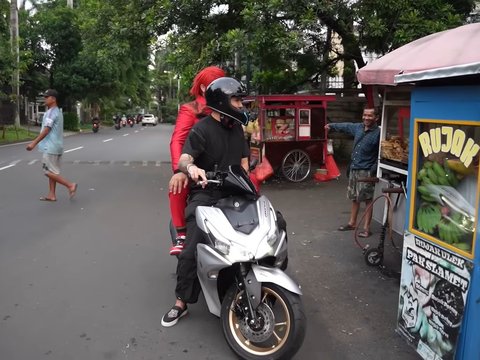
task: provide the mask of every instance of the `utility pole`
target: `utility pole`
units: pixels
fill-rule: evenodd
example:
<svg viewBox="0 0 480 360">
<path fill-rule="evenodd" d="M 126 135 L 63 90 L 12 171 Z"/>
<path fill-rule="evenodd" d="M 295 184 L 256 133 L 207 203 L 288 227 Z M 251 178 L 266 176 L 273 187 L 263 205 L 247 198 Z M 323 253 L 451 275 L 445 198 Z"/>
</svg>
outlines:
<svg viewBox="0 0 480 360">
<path fill-rule="evenodd" d="M 73 8 L 73 0 L 67 0 L 67 7 L 71 8 L 72 10 Z"/>
<path fill-rule="evenodd" d="M 20 119 L 19 115 L 20 111 L 20 99 L 19 76 L 19 42 L 18 15 L 17 0 L 11 0 L 10 13 L 10 24 L 11 46 L 12 52 L 14 59 L 14 72 L 12 78 L 12 93 L 15 97 L 15 108 L 14 123 L 16 127 L 20 127 Z"/>
</svg>

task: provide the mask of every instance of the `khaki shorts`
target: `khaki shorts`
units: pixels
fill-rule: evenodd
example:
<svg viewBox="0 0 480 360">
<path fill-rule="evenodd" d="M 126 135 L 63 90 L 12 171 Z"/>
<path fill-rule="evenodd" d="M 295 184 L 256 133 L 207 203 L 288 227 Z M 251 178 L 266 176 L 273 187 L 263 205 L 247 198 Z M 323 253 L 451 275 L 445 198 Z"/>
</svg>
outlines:
<svg viewBox="0 0 480 360">
<path fill-rule="evenodd" d="M 351 170 L 350 172 L 348 185 L 347 190 L 347 199 L 358 201 L 358 202 L 372 200 L 373 198 L 375 188 L 375 184 L 370 182 L 360 182 L 356 180 L 359 178 L 366 177 L 370 177 L 370 171 L 366 170 Z"/>
<path fill-rule="evenodd" d="M 42 159 L 43 165 L 43 169 L 45 173 L 48 172 L 58 175 L 60 174 L 61 156 L 61 155 L 52 154 L 48 154 L 44 153 Z"/>
</svg>

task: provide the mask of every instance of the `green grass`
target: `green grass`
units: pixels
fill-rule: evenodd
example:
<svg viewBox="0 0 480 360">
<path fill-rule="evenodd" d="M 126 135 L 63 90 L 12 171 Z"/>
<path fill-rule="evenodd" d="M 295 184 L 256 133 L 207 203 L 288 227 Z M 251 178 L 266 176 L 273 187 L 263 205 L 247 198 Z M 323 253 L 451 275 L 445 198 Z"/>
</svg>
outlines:
<svg viewBox="0 0 480 360">
<path fill-rule="evenodd" d="M 0 145 L 3 144 L 26 141 L 34 139 L 38 134 L 38 132 L 30 131 L 24 128 L 17 128 L 16 130 L 14 126 L 7 126 L 4 128 L 0 128 Z"/>
</svg>

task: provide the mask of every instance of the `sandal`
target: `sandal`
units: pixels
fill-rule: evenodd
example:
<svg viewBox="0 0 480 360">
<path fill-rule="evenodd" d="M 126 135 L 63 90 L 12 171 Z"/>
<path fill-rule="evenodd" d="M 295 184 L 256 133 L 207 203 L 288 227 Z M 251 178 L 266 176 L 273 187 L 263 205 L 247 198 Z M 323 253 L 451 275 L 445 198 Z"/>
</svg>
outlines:
<svg viewBox="0 0 480 360">
<path fill-rule="evenodd" d="M 74 195 L 75 196 L 78 186 L 77 182 L 76 184 L 75 182 L 73 190 L 69 190 L 69 198 L 72 199 L 73 199 Z"/>
<path fill-rule="evenodd" d="M 347 224 L 342 226 L 341 226 L 337 229 L 340 231 L 350 231 L 355 229 L 355 226 L 349 225 L 351 224 Z"/>
<path fill-rule="evenodd" d="M 361 238 L 367 238 L 371 236 L 373 234 L 369 231 L 362 231 L 358 233 L 357 236 Z"/>
</svg>

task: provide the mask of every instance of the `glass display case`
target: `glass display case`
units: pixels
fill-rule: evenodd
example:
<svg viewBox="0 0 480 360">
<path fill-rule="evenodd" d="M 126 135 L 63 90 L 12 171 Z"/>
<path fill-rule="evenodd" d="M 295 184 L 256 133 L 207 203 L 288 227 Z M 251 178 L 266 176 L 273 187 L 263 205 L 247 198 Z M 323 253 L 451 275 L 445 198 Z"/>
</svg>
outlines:
<svg viewBox="0 0 480 360">
<path fill-rule="evenodd" d="M 389 179 L 397 178 L 396 185 L 407 184 L 409 148 L 410 124 L 410 100 L 411 90 L 408 86 L 400 89 L 396 88 L 389 88 L 384 90 L 383 97 L 382 117 L 379 123 L 381 127 L 380 136 L 380 144 L 377 174 L 380 180 L 380 185 L 375 188 L 375 197 L 382 194 L 381 189 L 389 185 Z M 392 220 L 392 229 L 398 234 L 403 235 L 405 222 L 406 202 L 403 196 L 398 196 L 395 201 Z M 380 204 L 375 204 L 373 211 L 373 219 L 382 223 L 385 215 L 385 208 Z"/>
<path fill-rule="evenodd" d="M 381 122 L 380 155 L 379 168 L 380 172 L 379 176 L 382 177 L 382 171 L 387 170 L 406 175 L 408 168 L 408 160 L 410 116 L 410 91 L 406 89 L 399 90 L 393 89 L 385 92 L 385 98 L 383 104 L 382 118 Z"/>
<path fill-rule="evenodd" d="M 296 136 L 295 108 L 284 108 L 286 109 L 264 110 L 264 137 L 265 141 L 285 141 L 294 140 Z"/>
</svg>

